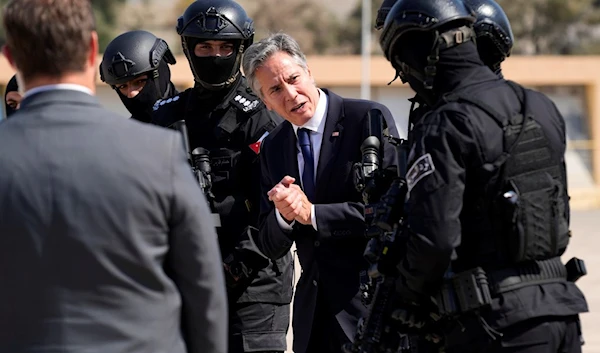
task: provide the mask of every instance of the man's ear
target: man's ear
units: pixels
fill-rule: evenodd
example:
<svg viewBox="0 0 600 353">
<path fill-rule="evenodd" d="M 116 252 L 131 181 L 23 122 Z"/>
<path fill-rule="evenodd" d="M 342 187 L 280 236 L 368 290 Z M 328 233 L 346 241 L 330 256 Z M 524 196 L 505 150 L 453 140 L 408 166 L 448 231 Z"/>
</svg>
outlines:
<svg viewBox="0 0 600 353">
<path fill-rule="evenodd" d="M 13 70 L 16 70 L 16 66 L 13 59 L 11 51 L 8 45 L 6 43 L 2 48 L 2 52 L 3 54 L 6 58 Z"/>
<path fill-rule="evenodd" d="M 89 48 L 90 46 L 90 51 L 88 54 L 88 64 L 93 67 L 96 68 L 96 63 L 98 59 L 98 55 L 99 45 L 98 35 L 96 31 L 92 31 L 91 34 Z"/>
</svg>

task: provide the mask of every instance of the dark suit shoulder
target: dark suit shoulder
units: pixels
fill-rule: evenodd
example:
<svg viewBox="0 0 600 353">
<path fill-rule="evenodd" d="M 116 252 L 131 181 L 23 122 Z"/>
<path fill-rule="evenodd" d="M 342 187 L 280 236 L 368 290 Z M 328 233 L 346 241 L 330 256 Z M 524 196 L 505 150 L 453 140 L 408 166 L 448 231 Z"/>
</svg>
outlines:
<svg viewBox="0 0 600 353">
<path fill-rule="evenodd" d="M 263 141 L 263 145 L 269 144 L 272 140 L 275 144 L 280 143 L 287 138 L 289 130 L 290 129 L 292 129 L 291 125 L 289 122 L 285 121 L 284 122 L 276 126 L 269 134 Z"/>
</svg>

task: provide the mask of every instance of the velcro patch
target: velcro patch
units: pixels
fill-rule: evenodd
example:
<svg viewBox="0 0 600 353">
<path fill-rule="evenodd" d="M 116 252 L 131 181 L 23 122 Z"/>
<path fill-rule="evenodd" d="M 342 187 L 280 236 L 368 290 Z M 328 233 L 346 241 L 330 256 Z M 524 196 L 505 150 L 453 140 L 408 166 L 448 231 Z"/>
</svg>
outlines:
<svg viewBox="0 0 600 353">
<path fill-rule="evenodd" d="M 153 106 L 153 111 L 155 111 L 159 109 L 162 106 L 169 103 L 178 101 L 180 98 L 180 96 L 178 95 L 174 96 L 174 97 L 166 99 L 160 99 L 155 102 Z"/>
<path fill-rule="evenodd" d="M 253 110 L 259 106 L 260 102 L 261 101 L 256 98 L 247 98 L 242 96 L 238 94 L 234 98 L 233 102 L 234 101 L 237 106 L 243 111 L 247 113 L 251 112 Z"/>
<path fill-rule="evenodd" d="M 422 179 L 427 176 L 431 174 L 435 171 L 435 167 L 433 163 L 431 155 L 428 153 L 423 155 L 416 160 L 408 171 L 406 176 L 406 180 L 409 194 L 414 186 Z"/>
</svg>

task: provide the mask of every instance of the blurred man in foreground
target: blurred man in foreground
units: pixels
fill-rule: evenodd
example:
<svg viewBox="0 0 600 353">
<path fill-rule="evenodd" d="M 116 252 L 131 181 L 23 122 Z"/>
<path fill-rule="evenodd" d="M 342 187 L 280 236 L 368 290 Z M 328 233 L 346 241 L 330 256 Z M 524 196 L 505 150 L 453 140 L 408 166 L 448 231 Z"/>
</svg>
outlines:
<svg viewBox="0 0 600 353">
<path fill-rule="evenodd" d="M 17 73 L 24 96 L 15 118 L 0 123 L 0 150 L 12 152 L 0 154 L 0 345 L 0 352 L 140 352 L 201 352 L 226 353 L 226 300 L 217 239 L 205 200 L 191 173 L 182 150 L 182 141 L 177 133 L 129 120 L 103 109 L 94 94 L 97 65 L 98 40 L 91 5 L 88 0 L 13 0 L 4 7 L 3 20 L 7 42 L 3 52 Z"/>
</svg>

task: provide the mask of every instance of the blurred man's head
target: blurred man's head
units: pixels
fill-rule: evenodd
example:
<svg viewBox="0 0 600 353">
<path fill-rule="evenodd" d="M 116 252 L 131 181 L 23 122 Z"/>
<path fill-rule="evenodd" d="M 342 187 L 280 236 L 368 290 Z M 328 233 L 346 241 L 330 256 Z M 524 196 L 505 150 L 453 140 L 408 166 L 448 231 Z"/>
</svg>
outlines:
<svg viewBox="0 0 600 353">
<path fill-rule="evenodd" d="M 3 49 L 4 54 L 17 72 L 17 77 L 22 90 L 26 91 L 36 86 L 53 83 L 68 82 L 81 84 L 89 88 L 93 91 L 97 65 L 98 40 L 95 28 L 95 21 L 90 0 L 12 0 L 4 7 L 3 16 L 3 24 L 6 36 L 6 44 Z"/>
</svg>

